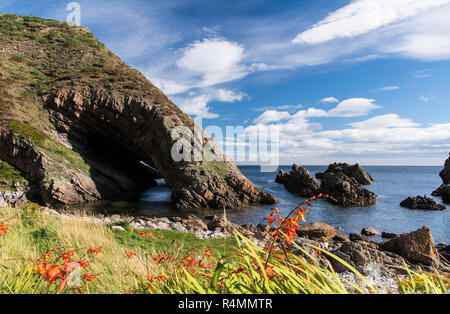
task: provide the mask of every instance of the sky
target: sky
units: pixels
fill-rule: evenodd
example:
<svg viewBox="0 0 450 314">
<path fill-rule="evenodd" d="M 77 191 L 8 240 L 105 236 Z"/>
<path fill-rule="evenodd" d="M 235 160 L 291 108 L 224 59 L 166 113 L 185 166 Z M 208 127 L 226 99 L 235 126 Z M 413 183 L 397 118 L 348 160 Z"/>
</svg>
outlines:
<svg viewBox="0 0 450 314">
<path fill-rule="evenodd" d="M 280 131 L 281 164 L 297 163 L 305 165 L 330 163 L 335 161 L 356 162 L 366 165 L 443 165 L 450 149 L 450 0 L 355 0 L 351 1 L 321 0 L 254 0 L 250 1 L 210 0 L 140 0 L 118 1 L 114 0 L 80 1 L 81 24 L 89 29 L 115 53 L 131 66 L 136 68 L 161 89 L 185 112 L 202 121 L 202 126 L 242 126 L 250 130 L 275 125 Z M 35 0 L 31 1 L 1 0 L 0 12 L 39 16 L 65 21 L 69 13 L 66 8 L 70 1 Z"/>
</svg>

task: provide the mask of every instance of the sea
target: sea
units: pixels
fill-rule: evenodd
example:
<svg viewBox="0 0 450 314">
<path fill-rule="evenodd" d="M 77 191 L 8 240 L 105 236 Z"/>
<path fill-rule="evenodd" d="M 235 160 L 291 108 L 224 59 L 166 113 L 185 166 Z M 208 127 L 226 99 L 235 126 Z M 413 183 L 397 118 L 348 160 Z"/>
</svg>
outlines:
<svg viewBox="0 0 450 314">
<path fill-rule="evenodd" d="M 443 243 L 450 244 L 450 208 L 441 211 L 415 210 L 404 208 L 398 204 L 408 196 L 429 195 L 442 183 L 439 173 L 442 167 L 434 166 L 363 166 L 378 183 L 364 187 L 378 195 L 376 205 L 365 207 L 343 207 L 334 205 L 324 200 L 314 202 L 306 217 L 307 223 L 321 221 L 333 226 L 344 233 L 360 233 L 363 227 L 372 227 L 381 231 L 396 233 L 403 233 L 415 230 L 425 225 L 430 227 L 436 243 Z M 122 214 L 155 217 L 186 217 L 191 214 L 202 216 L 214 214 L 222 216 L 223 210 L 177 210 L 171 202 L 170 191 L 162 179 L 158 185 L 131 199 L 122 199 L 96 202 L 83 205 L 83 209 L 97 213 Z M 239 166 L 242 173 L 258 187 L 278 198 L 280 204 L 272 205 L 260 205 L 244 208 L 230 209 L 226 211 L 227 218 L 232 222 L 240 225 L 250 223 L 256 225 L 266 222 L 265 219 L 275 205 L 284 213 L 289 212 L 305 199 L 289 192 L 281 185 L 274 182 L 277 172 L 261 172 L 259 166 Z M 304 166 L 313 174 L 325 171 L 328 166 Z M 291 166 L 280 166 L 279 168 L 289 172 Z M 437 202 L 441 203 L 441 198 L 433 197 Z M 373 237 L 375 241 L 382 238 Z"/>
</svg>

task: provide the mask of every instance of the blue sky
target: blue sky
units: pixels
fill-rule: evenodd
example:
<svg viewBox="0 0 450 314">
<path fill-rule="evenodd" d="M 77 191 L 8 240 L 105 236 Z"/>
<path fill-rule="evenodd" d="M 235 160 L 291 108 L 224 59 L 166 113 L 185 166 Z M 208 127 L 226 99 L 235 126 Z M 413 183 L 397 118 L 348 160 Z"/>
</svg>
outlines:
<svg viewBox="0 0 450 314">
<path fill-rule="evenodd" d="M 281 163 L 324 164 L 335 161 L 357 162 L 374 165 L 381 164 L 442 165 L 450 149 L 450 0 L 363 0 L 345 1 L 325 0 L 283 1 L 279 0 L 227 1 L 210 0 L 128 1 L 78 1 L 81 7 L 81 24 L 89 29 L 123 60 L 143 73 L 178 105 L 193 117 L 202 118 L 203 126 L 241 125 L 250 129 L 260 126 L 278 125 L 281 132 Z M 70 1 L 21 1 L 1 0 L 0 12 L 40 16 L 65 21 L 68 14 L 65 7 Z"/>
</svg>

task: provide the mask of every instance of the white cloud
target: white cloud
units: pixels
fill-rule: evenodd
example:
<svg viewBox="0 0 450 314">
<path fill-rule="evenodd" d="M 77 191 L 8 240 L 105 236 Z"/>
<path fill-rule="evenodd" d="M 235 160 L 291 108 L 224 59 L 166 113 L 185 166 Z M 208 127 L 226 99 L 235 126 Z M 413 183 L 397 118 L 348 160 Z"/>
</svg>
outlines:
<svg viewBox="0 0 450 314">
<path fill-rule="evenodd" d="M 271 106 L 266 106 L 255 108 L 254 107 L 253 111 L 260 111 L 277 110 L 277 111 L 284 110 L 296 110 L 304 107 L 300 104 L 297 105 L 289 105 Z"/>
<path fill-rule="evenodd" d="M 348 124 L 354 128 L 359 129 L 374 129 L 389 128 L 412 127 L 416 127 L 421 125 L 413 122 L 409 119 L 405 118 L 401 118 L 396 114 L 386 114 L 384 115 L 378 116 L 364 121 L 352 123 Z"/>
<path fill-rule="evenodd" d="M 327 97 L 322 99 L 318 102 L 323 103 L 332 103 L 339 102 L 339 100 L 337 98 L 333 97 Z"/>
<path fill-rule="evenodd" d="M 276 122 L 290 118 L 291 116 L 288 112 L 284 111 L 282 112 L 274 110 L 268 110 L 261 115 L 257 118 L 254 121 L 255 124 L 266 124 L 272 122 Z"/>
<path fill-rule="evenodd" d="M 184 98 L 174 97 L 174 101 L 179 104 L 180 109 L 181 109 L 186 113 L 194 117 L 198 118 L 209 119 L 213 118 L 217 118 L 220 116 L 218 114 L 211 112 L 211 108 L 207 105 L 212 101 L 215 101 L 231 103 L 238 101 L 242 101 L 244 97 L 248 97 L 245 93 L 239 92 L 234 92 L 230 90 L 222 89 L 217 89 L 204 94 L 199 94 L 192 92 L 188 94 L 188 97 Z"/>
<path fill-rule="evenodd" d="M 313 45 L 320 44 L 338 38 L 349 38 L 364 34 L 377 29 L 403 20 L 417 15 L 429 9 L 437 7 L 450 2 L 449 0 L 394 0 L 354 0 L 349 4 L 330 14 L 324 19 L 296 37 L 292 42 L 295 43 Z"/>
<path fill-rule="evenodd" d="M 386 87 L 381 87 L 376 90 L 380 91 L 390 91 L 397 90 L 400 88 L 397 86 L 384 86 Z"/>
<path fill-rule="evenodd" d="M 352 117 L 363 116 L 369 114 L 373 110 L 377 109 L 381 107 L 373 103 L 376 101 L 374 99 L 358 98 L 352 98 L 343 101 L 338 104 L 335 108 L 330 110 L 329 113 L 331 116 L 348 117 Z"/>
<path fill-rule="evenodd" d="M 436 98 L 435 95 L 432 94 L 428 96 L 420 96 L 419 99 L 424 102 L 426 103 L 430 101 L 435 99 Z"/>
</svg>

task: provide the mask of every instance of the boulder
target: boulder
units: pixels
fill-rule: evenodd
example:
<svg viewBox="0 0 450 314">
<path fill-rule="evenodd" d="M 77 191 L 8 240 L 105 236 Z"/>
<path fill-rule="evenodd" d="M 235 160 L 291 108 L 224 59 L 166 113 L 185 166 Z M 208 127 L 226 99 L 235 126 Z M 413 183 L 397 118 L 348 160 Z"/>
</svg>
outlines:
<svg viewBox="0 0 450 314">
<path fill-rule="evenodd" d="M 366 227 L 362 229 L 361 234 L 367 236 L 372 236 L 381 235 L 381 232 L 371 227 Z"/>
<path fill-rule="evenodd" d="M 335 242 L 349 242 L 350 240 L 344 233 L 337 231 L 336 230 L 336 235 L 331 239 Z"/>
<path fill-rule="evenodd" d="M 439 256 L 434 243 L 430 228 L 428 226 L 424 226 L 417 230 L 409 233 L 402 234 L 395 238 L 379 244 L 380 250 L 392 252 L 412 261 L 431 266 L 435 266 L 439 265 Z"/>
<path fill-rule="evenodd" d="M 400 206 L 411 209 L 415 209 L 434 210 L 442 210 L 446 209 L 446 206 L 438 203 L 432 199 L 426 196 L 418 196 L 416 197 L 409 197 L 400 203 Z"/>
<path fill-rule="evenodd" d="M 335 228 L 325 223 L 321 222 L 314 222 L 304 226 L 300 226 L 300 227 L 297 231 L 297 235 L 304 238 L 311 239 L 316 239 L 329 240 L 333 238 L 337 235 Z"/>
<path fill-rule="evenodd" d="M 230 224 L 229 221 L 228 221 L 222 217 L 218 217 L 216 216 L 207 224 L 207 228 L 210 230 L 214 231 L 217 228 L 223 229 L 224 228 Z"/>
<path fill-rule="evenodd" d="M 442 179 L 443 183 L 439 188 L 432 193 L 433 196 L 441 196 L 444 203 L 446 203 L 450 204 L 450 156 L 445 162 L 444 168 L 439 174 Z"/>
<path fill-rule="evenodd" d="M 359 187 L 360 185 L 356 179 L 348 177 L 346 174 L 342 173 L 325 172 L 322 177 L 321 186 L 323 192 L 335 198 L 338 204 L 344 206 L 367 206 L 376 204 L 376 194 L 366 189 Z M 336 202 L 332 201 L 330 202 L 334 203 Z"/>
<path fill-rule="evenodd" d="M 289 192 L 297 194 L 303 197 L 311 197 L 315 195 L 319 194 L 320 185 L 318 181 L 314 178 L 308 170 L 300 166 L 293 164 L 291 172 L 287 172 L 280 170 L 275 180 L 275 182 L 282 184 Z"/>
<path fill-rule="evenodd" d="M 191 225 L 193 228 L 202 229 L 208 229 L 208 227 L 206 223 L 201 219 L 198 217 L 194 215 L 189 215 L 187 220 L 186 223 L 187 224 Z"/>
</svg>

